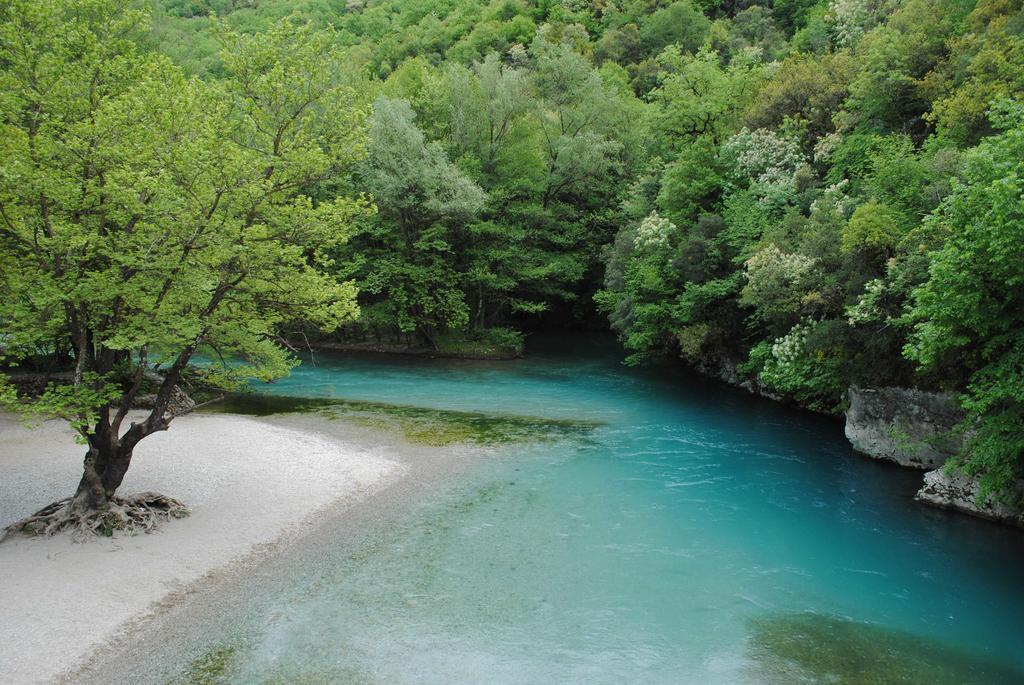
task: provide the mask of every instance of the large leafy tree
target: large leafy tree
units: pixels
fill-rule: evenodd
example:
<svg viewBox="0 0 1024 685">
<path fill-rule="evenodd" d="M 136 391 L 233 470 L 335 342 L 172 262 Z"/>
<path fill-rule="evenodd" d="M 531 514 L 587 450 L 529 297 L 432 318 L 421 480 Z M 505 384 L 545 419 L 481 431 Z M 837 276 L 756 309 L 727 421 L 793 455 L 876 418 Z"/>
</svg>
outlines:
<svg viewBox="0 0 1024 685">
<path fill-rule="evenodd" d="M 501 64 L 498 54 L 492 52 L 469 68 L 452 68 L 450 73 L 451 87 L 452 134 L 454 148 L 463 155 L 471 154 L 478 160 L 481 174 L 487 181 L 497 180 L 500 156 L 513 134 L 516 121 L 534 105 L 527 70 Z"/>
<path fill-rule="evenodd" d="M 610 237 L 610 230 L 602 235 L 602 214 L 614 189 L 626 155 L 621 138 L 627 122 L 625 98 L 582 57 L 568 45 L 537 39 L 523 67 L 504 65 L 494 52 L 470 69 L 451 69 L 452 150 L 459 164 L 474 174 L 489 195 L 480 220 L 468 226 L 461 244 L 460 266 L 473 326 L 484 329 L 511 317 L 538 316 L 561 303 L 573 300 L 598 253 L 598 246 Z"/>
<path fill-rule="evenodd" d="M 601 77 L 582 56 L 576 53 L 565 43 L 553 43 L 537 40 L 533 48 L 536 63 L 534 81 L 539 98 L 535 121 L 543 140 L 544 169 L 546 176 L 541 200 L 544 207 L 561 198 L 620 170 L 621 162 L 618 156 L 623 144 L 610 135 L 618 121 L 620 103 L 617 97 L 607 89 Z"/>
<path fill-rule="evenodd" d="M 484 191 L 452 164 L 440 143 L 427 141 L 415 122 L 415 114 L 408 101 L 380 97 L 374 103 L 371 121 L 369 155 L 357 172 L 357 183 L 371 192 L 380 207 L 379 217 L 371 221 L 355 243 L 369 260 L 359 272 L 364 292 L 375 297 L 368 308 L 372 324 L 393 325 L 403 334 L 414 334 L 431 345 L 440 331 L 465 326 L 468 317 L 458 275 L 453 266 L 453 231 L 478 213 L 484 201 Z"/>
<path fill-rule="evenodd" d="M 659 105 L 653 118 L 654 129 L 658 137 L 653 148 L 665 157 L 671 157 L 679 147 L 706 135 L 718 144 L 736 129 L 743 110 L 749 103 L 762 79 L 762 70 L 759 65 L 744 59 L 737 60 L 723 68 L 717 55 L 705 49 L 695 54 L 685 54 L 670 46 L 659 58 L 663 68 L 659 87 L 651 93 L 651 99 Z"/>
<path fill-rule="evenodd" d="M 365 113 L 352 106 L 353 94 L 337 82 L 342 68 L 330 35 L 285 23 L 256 38 L 217 28 L 226 80 L 208 83 L 186 78 L 166 59 L 137 51 L 132 36 L 145 26 L 145 16 L 120 10 L 114 0 L 11 0 L 0 7 L 0 145 L 0 352 L 7 367 L 32 356 L 69 347 L 70 379 L 28 399 L 3 395 L 15 409 L 67 418 L 87 447 L 81 482 L 73 496 L 41 512 L 38 522 L 50 530 L 83 519 L 105 523 L 125 514 L 124 501 L 115 498 L 139 442 L 167 428 L 177 413 L 172 401 L 186 368 L 198 352 L 230 361 L 206 373 L 209 383 L 231 384 L 252 377 L 267 379 L 287 373 L 292 362 L 276 338 L 282 326 L 302 319 L 330 329 L 355 315 L 354 287 L 330 275 L 323 250 L 346 238 L 353 216 L 365 212 L 366 202 L 344 198 L 314 202 L 309 193 L 362 155 Z M 139 419 L 129 414 L 155 370 L 159 372 L 152 408 Z"/>
</svg>

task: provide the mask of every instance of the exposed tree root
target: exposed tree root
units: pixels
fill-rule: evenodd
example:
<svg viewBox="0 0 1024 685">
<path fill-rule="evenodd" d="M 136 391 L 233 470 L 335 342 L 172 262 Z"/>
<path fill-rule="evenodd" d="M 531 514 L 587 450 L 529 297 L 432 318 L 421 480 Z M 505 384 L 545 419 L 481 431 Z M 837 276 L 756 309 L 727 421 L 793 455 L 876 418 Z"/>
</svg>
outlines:
<svg viewBox="0 0 1024 685">
<path fill-rule="evenodd" d="M 146 492 L 135 495 L 111 497 L 105 509 L 78 511 L 73 506 L 73 497 L 65 498 L 51 504 L 32 515 L 8 526 L 5 530 L 0 540 L 14 534 L 49 536 L 69 529 L 76 540 L 81 540 L 96 536 L 112 536 L 115 531 L 136 532 L 151 532 L 161 523 L 171 518 L 182 518 L 189 514 L 188 508 L 181 501 L 153 492 Z"/>
</svg>

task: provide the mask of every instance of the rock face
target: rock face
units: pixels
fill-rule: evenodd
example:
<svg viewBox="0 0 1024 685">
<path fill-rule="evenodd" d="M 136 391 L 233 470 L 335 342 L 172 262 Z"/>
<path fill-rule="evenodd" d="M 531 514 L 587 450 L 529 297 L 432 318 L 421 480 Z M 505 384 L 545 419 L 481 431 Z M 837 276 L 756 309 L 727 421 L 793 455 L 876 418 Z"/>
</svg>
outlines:
<svg viewBox="0 0 1024 685">
<path fill-rule="evenodd" d="M 959 472 L 945 473 L 943 468 L 926 473 L 924 477 L 924 485 L 917 493 L 915 499 L 924 503 L 942 508 L 955 510 L 1024 528 L 1024 509 L 996 502 L 990 495 L 980 503 L 977 502 L 978 484 L 974 478 Z M 1024 483 L 1019 483 L 1018 493 L 1024 493 Z"/>
<path fill-rule="evenodd" d="M 963 418 L 963 414 L 951 395 L 901 388 L 880 388 L 874 389 L 851 387 L 849 391 L 849 407 L 846 412 L 845 434 L 856 450 L 872 457 L 895 462 L 904 466 L 926 470 L 938 468 L 958 451 L 962 444 L 962 436 L 952 433 L 953 429 Z"/>
<path fill-rule="evenodd" d="M 166 414 L 173 416 L 181 415 L 191 411 L 196 407 L 196 403 L 180 385 L 174 387 L 166 409 Z M 148 384 L 150 392 L 138 396 L 132 408 L 141 409 L 151 409 L 156 401 L 156 393 L 165 378 L 154 371 L 147 371 L 144 377 Z"/>
<path fill-rule="evenodd" d="M 48 385 L 52 383 L 59 384 L 67 384 L 73 380 L 73 372 L 63 371 L 64 372 L 44 373 L 35 372 L 19 373 L 7 373 L 7 380 L 16 388 L 19 395 L 31 397 L 37 397 L 45 392 Z"/>
<path fill-rule="evenodd" d="M 772 393 L 751 380 L 745 378 L 739 373 L 738 364 L 735 360 L 724 357 L 704 357 L 690 362 L 697 372 L 705 376 L 719 380 L 729 385 L 748 391 L 749 393 L 777 401 L 785 401 L 782 396 Z"/>
<path fill-rule="evenodd" d="M 173 416 L 184 414 L 191 411 L 195 408 L 196 403 L 184 390 L 179 387 L 175 387 L 172 392 L 171 398 L 167 406 L 166 414 Z M 156 399 L 156 394 L 138 395 L 134 404 L 133 408 L 142 409 L 150 409 L 154 406 Z"/>
</svg>

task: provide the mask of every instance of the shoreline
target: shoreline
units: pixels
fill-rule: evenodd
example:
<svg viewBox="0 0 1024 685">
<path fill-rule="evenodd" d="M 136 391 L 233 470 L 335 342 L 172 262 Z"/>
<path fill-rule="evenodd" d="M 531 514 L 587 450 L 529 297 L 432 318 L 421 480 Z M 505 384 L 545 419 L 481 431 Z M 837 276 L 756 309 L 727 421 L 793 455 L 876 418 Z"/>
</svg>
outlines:
<svg viewBox="0 0 1024 685">
<path fill-rule="evenodd" d="M 389 479 L 367 497 L 337 502 L 324 508 L 316 521 L 299 536 L 284 539 L 192 584 L 188 595 L 124 626 L 128 641 L 109 643 L 56 682 L 65 685 L 105 685 L 130 682 L 140 685 L 182 685 L 193 681 L 180 676 L 223 649 L 232 647 L 240 626 L 259 613 L 266 603 L 290 592 L 293 579 L 321 566 L 324 558 L 341 554 L 358 558 L 380 545 L 423 509 L 466 481 L 467 474 L 476 472 L 485 462 L 481 457 L 493 454 L 495 447 L 460 444 L 442 448 L 407 442 L 396 433 L 360 427 L 340 421 L 326 421 L 316 414 L 280 414 L 267 417 L 269 422 L 295 428 L 319 429 L 331 436 L 354 436 L 356 440 L 383 440 L 388 450 L 393 450 L 405 469 L 401 477 Z M 228 642 L 217 642 L 216 635 L 232 635 Z"/>
<path fill-rule="evenodd" d="M 247 577 L 239 569 L 249 569 L 275 557 L 340 512 L 377 500 L 377 495 L 408 479 L 411 468 L 404 454 L 409 446 L 391 435 L 312 415 L 279 415 L 257 418 L 234 414 L 199 414 L 179 417 L 167 433 L 158 434 L 141 443 L 122 490 L 126 493 L 155 489 L 183 500 L 193 512 L 188 518 L 169 521 L 152 534 L 123 535 L 75 543 L 67 533 L 50 538 L 10 538 L 0 545 L 0 604 L 13 619 L 0 624 L 0 669 L 9 683 L 81 682 L 94 668 L 112 665 L 98 656 L 131 635 L 131 652 L 138 632 L 176 609 L 193 604 L 196 594 L 234 579 L 236 584 Z M 77 481 L 82 451 L 63 422 L 50 421 L 35 429 L 25 429 L 12 414 L 0 414 L 0 524 L 6 525 L 67 494 Z M 107 675 L 95 674 L 94 682 L 113 682 Z"/>
<path fill-rule="evenodd" d="M 428 347 L 383 342 L 379 343 L 370 342 L 350 343 L 326 341 L 322 342 L 290 341 L 291 345 L 300 350 L 304 349 L 321 352 L 341 353 L 374 356 L 392 356 L 435 359 L 447 359 L 489 361 L 508 361 L 522 358 L 526 355 L 523 351 L 502 350 L 481 350 L 469 352 L 440 350 Z"/>
</svg>

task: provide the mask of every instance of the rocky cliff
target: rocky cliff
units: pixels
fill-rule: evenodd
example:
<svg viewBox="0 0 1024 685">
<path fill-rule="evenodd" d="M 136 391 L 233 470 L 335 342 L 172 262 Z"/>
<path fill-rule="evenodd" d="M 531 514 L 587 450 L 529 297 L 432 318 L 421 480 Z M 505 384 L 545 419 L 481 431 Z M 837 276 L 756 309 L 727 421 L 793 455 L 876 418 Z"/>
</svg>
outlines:
<svg viewBox="0 0 1024 685">
<path fill-rule="evenodd" d="M 924 477 L 924 485 L 916 495 L 918 501 L 935 506 L 959 511 L 1024 528 L 1024 509 L 998 502 L 990 496 L 979 502 L 977 498 L 979 490 L 977 480 L 960 472 L 947 473 L 945 468 L 927 472 Z M 1019 493 L 1024 494 L 1024 482 L 1019 487 Z"/>
<path fill-rule="evenodd" d="M 978 501 L 979 487 L 976 478 L 941 467 L 963 447 L 963 433 L 954 430 L 965 416 L 951 395 L 901 388 L 853 388 L 849 390 L 849 407 L 846 412 L 845 434 L 857 450 L 871 457 L 895 462 L 903 466 L 926 470 L 923 486 L 916 495 L 917 501 L 933 506 L 959 511 L 976 516 L 1024 527 L 1024 509 L 999 502 L 991 497 Z M 1024 483 L 1019 491 L 1024 499 Z"/>
<path fill-rule="evenodd" d="M 938 468 L 958 451 L 962 444 L 962 436 L 953 431 L 964 415 L 951 395 L 904 388 L 863 388 L 851 387 L 848 394 L 849 406 L 846 412 L 845 434 L 856 450 L 872 457 L 895 462 L 904 466 L 926 470 Z"/>
<path fill-rule="evenodd" d="M 782 396 L 771 392 L 759 385 L 756 381 L 741 374 L 739 370 L 739 362 L 729 357 L 709 355 L 695 360 L 689 360 L 691 367 L 702 375 L 719 380 L 729 385 L 745 390 L 750 393 L 780 402 L 785 400 Z"/>
</svg>

